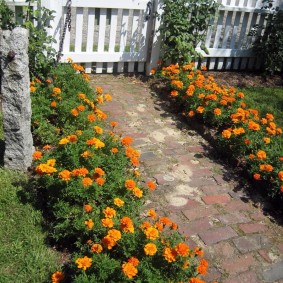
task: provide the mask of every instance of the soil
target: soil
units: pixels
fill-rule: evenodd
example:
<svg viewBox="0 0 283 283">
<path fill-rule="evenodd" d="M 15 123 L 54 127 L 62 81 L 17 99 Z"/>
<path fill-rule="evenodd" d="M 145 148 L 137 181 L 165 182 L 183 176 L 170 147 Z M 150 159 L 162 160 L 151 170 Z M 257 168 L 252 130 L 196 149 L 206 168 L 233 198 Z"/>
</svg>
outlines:
<svg viewBox="0 0 283 283">
<path fill-rule="evenodd" d="M 283 87 L 283 74 L 278 74 L 270 76 L 263 76 L 263 75 L 259 73 L 243 72 L 237 72 L 229 71 L 231 72 L 223 71 L 208 71 L 204 74 L 214 76 L 215 80 L 220 86 L 227 87 L 245 88 L 248 87 Z"/>
</svg>

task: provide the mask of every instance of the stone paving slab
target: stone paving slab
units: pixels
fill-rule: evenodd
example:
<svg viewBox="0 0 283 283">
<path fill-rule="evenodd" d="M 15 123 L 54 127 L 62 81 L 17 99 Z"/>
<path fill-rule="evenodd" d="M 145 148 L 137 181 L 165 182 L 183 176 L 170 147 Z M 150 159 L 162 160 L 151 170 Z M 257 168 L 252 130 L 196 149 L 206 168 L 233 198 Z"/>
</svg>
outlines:
<svg viewBox="0 0 283 283">
<path fill-rule="evenodd" d="M 116 131 L 123 136 L 128 135 L 134 137 L 134 147 L 141 152 L 141 165 L 139 169 L 146 178 L 155 179 L 158 185 L 157 189 L 150 194 L 150 199 L 147 203 L 146 208 L 155 208 L 158 212 L 171 218 L 178 223 L 180 233 L 184 234 L 190 247 L 197 245 L 203 247 L 210 265 L 208 274 L 204 278 L 206 282 L 233 283 L 283 283 L 283 240 L 282 215 L 274 217 L 268 212 L 256 196 L 252 199 L 248 197 L 241 178 L 234 176 L 234 172 L 215 158 L 215 153 L 211 145 L 196 132 L 193 127 L 188 126 L 188 122 L 182 121 L 168 100 L 159 98 L 157 94 L 150 89 L 149 85 L 134 77 L 103 75 L 92 75 L 91 80 L 91 86 L 100 86 L 107 92 L 112 94 L 113 100 L 101 107 L 109 116 L 109 121 L 116 120 L 119 124 Z"/>
</svg>

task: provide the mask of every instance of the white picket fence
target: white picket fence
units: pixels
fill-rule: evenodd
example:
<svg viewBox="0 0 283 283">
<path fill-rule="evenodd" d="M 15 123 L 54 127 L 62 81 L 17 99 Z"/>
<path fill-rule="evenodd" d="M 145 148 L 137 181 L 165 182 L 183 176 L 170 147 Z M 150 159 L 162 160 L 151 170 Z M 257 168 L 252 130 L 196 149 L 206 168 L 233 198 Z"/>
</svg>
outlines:
<svg viewBox="0 0 283 283">
<path fill-rule="evenodd" d="M 161 39 L 157 31 L 161 23 L 152 16 L 155 11 L 161 13 L 161 0 L 153 0 L 151 16 L 147 20 L 147 15 L 149 11 L 148 0 L 97 0 L 93 1 L 85 0 L 72 0 L 72 25 L 71 32 L 67 31 L 65 37 L 61 61 L 64 62 L 69 58 L 78 63 L 84 64 L 87 72 L 103 73 L 124 72 L 144 72 L 148 74 L 151 68 L 155 66 L 160 54 Z M 208 55 L 197 48 L 204 56 L 201 64 L 215 70 L 252 70 L 259 69 L 261 65 L 261 58 L 255 56 L 251 49 L 254 38 L 247 35 L 254 24 L 264 25 L 266 14 L 261 8 L 261 0 L 217 0 L 221 5 L 219 9 L 218 17 L 212 22 L 208 30 L 205 45 L 209 51 Z M 58 51 L 64 22 L 66 18 L 66 0 L 42 0 L 41 5 L 57 12 L 49 32 L 58 41 L 54 46 Z M 9 1 L 9 5 L 17 7 L 17 12 L 24 5 L 23 1 Z M 283 6 L 283 0 L 276 0 L 274 4 Z M 259 30 L 258 35 L 263 31 Z"/>
</svg>

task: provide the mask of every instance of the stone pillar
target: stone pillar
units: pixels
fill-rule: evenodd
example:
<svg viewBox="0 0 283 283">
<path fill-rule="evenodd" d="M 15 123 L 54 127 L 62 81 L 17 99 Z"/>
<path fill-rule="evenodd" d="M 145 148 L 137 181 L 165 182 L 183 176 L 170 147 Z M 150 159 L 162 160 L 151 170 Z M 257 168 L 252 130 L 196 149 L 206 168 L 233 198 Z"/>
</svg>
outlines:
<svg viewBox="0 0 283 283">
<path fill-rule="evenodd" d="M 5 143 L 4 162 L 4 166 L 8 168 L 24 171 L 32 164 L 32 154 L 34 150 L 31 129 L 31 105 L 29 85 L 30 85 L 29 70 L 28 66 L 29 62 L 28 57 L 28 30 L 18 27 L 13 30 L 0 30 L 0 53 L 1 65 L 0 69 L 1 80 L 0 89 L 2 100 L 3 124 Z"/>
</svg>

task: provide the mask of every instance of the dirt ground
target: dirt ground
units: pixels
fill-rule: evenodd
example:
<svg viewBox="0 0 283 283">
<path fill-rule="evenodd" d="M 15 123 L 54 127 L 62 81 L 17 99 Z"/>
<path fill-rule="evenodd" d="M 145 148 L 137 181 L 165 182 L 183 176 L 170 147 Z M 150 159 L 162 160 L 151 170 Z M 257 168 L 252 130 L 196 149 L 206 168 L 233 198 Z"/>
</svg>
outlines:
<svg viewBox="0 0 283 283">
<path fill-rule="evenodd" d="M 239 88 L 246 87 L 283 87 L 283 74 L 279 75 L 280 74 L 272 75 L 274 76 L 265 77 L 261 74 L 257 73 L 245 72 L 234 72 L 208 71 L 204 73 L 208 75 L 213 75 L 217 83 L 222 86 L 231 87 L 241 87 Z"/>
</svg>

